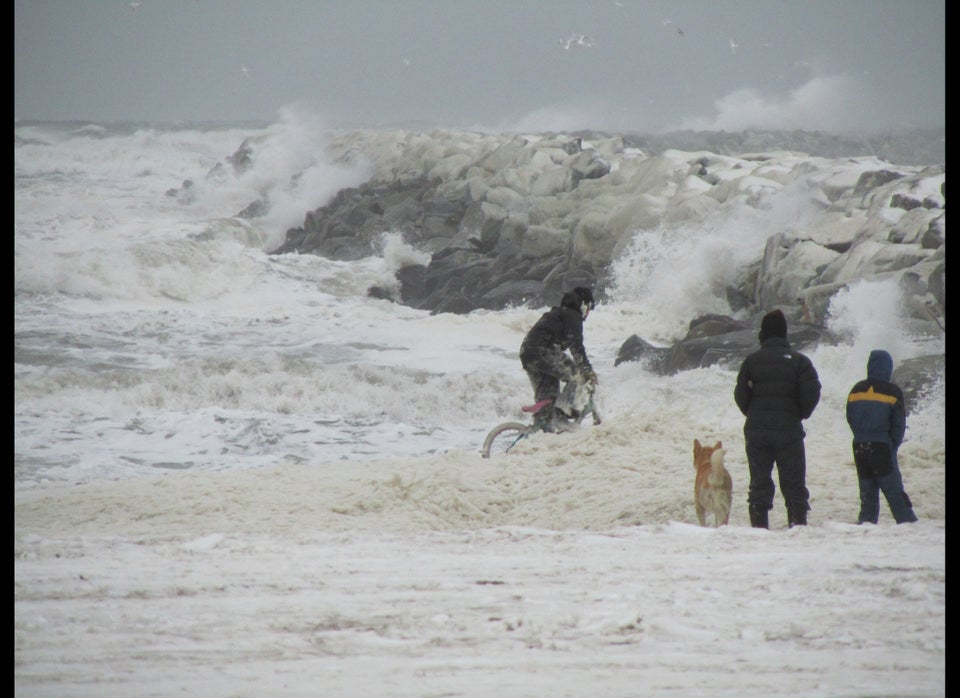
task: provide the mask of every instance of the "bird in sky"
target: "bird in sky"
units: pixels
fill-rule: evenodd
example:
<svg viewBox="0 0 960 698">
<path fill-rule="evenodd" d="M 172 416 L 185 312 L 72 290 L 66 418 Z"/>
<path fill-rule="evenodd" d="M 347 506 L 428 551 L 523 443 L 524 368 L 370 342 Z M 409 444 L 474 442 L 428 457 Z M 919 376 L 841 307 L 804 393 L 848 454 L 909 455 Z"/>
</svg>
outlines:
<svg viewBox="0 0 960 698">
<path fill-rule="evenodd" d="M 675 26 L 675 29 L 679 37 L 684 37 L 684 31 L 680 28 Z M 673 24 L 672 20 L 668 18 L 663 20 L 663 25 L 665 26 Z"/>
<path fill-rule="evenodd" d="M 593 44 L 587 36 L 580 34 L 573 34 L 565 40 L 560 40 L 559 43 L 566 51 L 572 48 L 588 48 L 593 46 Z"/>
<path fill-rule="evenodd" d="M 739 44 L 737 43 L 731 38 L 729 41 L 730 48 L 732 53 L 735 53 L 737 48 L 738 48 Z"/>
<path fill-rule="evenodd" d="M 249 78 L 250 76 L 250 71 L 245 65 L 241 67 L 241 72 L 244 76 L 245 78 Z"/>
</svg>

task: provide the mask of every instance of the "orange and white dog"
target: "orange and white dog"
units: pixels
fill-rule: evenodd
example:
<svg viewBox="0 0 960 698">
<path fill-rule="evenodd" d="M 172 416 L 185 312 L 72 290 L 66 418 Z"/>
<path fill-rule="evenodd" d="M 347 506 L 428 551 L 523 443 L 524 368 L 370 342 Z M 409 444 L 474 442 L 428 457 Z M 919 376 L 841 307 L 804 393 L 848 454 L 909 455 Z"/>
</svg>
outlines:
<svg viewBox="0 0 960 698">
<path fill-rule="evenodd" d="M 696 472 L 694 489 L 696 514 L 701 526 L 707 526 L 706 520 L 709 513 L 713 515 L 714 528 L 728 524 L 732 503 L 732 479 L 723 462 L 725 451 L 722 446 L 722 442 L 717 441 L 713 447 L 701 445 L 698 439 L 693 440 L 693 462 Z"/>
</svg>

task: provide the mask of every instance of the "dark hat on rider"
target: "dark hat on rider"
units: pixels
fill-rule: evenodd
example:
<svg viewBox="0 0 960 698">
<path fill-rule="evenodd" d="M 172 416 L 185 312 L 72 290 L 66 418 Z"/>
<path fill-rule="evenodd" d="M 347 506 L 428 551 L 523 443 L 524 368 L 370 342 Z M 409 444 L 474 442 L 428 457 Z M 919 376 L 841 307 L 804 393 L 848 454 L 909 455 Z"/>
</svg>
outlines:
<svg viewBox="0 0 960 698">
<path fill-rule="evenodd" d="M 787 321 L 782 311 L 778 309 L 766 314 L 762 319 L 759 335 L 759 339 L 761 343 L 767 339 L 772 337 L 787 338 Z"/>
<path fill-rule="evenodd" d="M 561 306 L 572 308 L 580 310 L 584 305 L 589 309 L 593 309 L 595 305 L 594 297 L 591 288 L 581 286 L 573 289 L 565 293 L 561 300 Z"/>
</svg>

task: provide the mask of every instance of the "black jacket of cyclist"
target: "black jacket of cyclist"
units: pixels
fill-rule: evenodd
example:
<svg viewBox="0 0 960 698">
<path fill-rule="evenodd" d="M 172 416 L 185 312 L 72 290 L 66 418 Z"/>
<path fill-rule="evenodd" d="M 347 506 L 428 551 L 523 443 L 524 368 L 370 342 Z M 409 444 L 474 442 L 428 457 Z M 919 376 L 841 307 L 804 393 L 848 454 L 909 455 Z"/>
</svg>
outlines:
<svg viewBox="0 0 960 698">
<path fill-rule="evenodd" d="M 566 382 L 580 375 L 595 382 L 597 378 L 584 348 L 583 335 L 583 322 L 595 305 L 592 290 L 586 287 L 576 287 L 562 296 L 560 305 L 552 308 L 544 314 L 527 333 L 520 348 L 520 360 L 534 390 L 535 401 L 552 400 L 541 418 L 551 418 L 559 392 L 561 380 Z"/>
</svg>

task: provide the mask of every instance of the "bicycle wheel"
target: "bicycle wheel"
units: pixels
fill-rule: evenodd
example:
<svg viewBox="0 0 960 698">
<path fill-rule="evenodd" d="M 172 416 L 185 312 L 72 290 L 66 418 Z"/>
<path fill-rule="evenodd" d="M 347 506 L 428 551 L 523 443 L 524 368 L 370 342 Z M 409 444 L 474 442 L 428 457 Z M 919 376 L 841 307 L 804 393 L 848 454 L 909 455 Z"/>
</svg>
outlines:
<svg viewBox="0 0 960 698">
<path fill-rule="evenodd" d="M 530 433 L 530 426 L 519 422 L 506 422 L 498 425 L 489 432 L 484 442 L 482 450 L 482 458 L 505 455 L 519 441 Z"/>
</svg>

